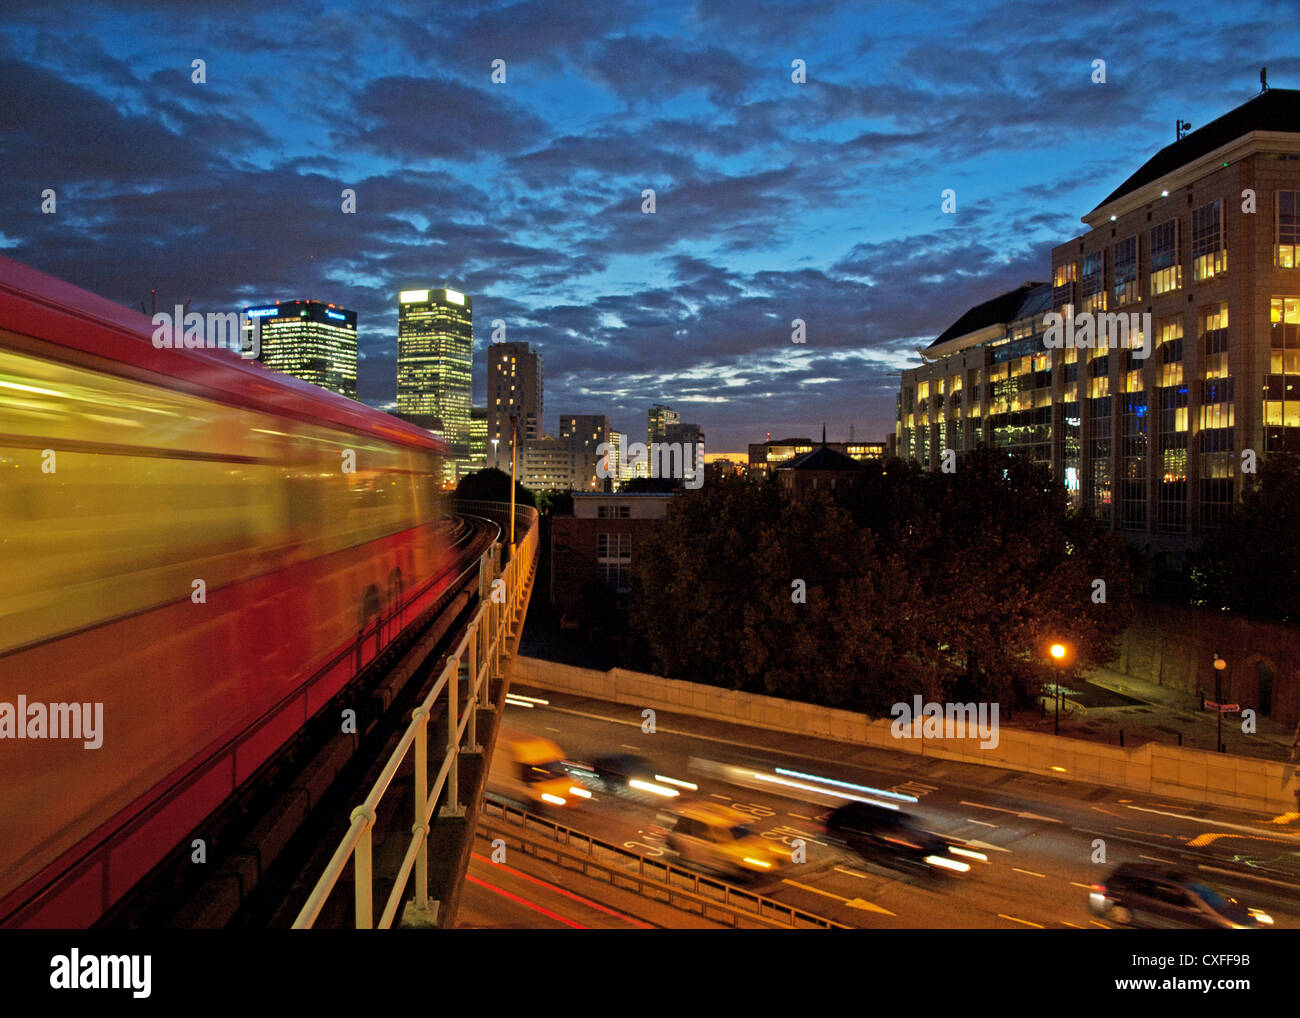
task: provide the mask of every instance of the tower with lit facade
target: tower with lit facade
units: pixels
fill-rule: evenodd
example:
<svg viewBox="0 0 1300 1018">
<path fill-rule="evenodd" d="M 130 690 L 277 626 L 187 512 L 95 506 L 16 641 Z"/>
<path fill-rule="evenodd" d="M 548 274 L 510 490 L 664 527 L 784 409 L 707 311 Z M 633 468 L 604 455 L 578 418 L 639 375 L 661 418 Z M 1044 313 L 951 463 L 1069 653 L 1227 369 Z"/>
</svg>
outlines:
<svg viewBox="0 0 1300 1018">
<path fill-rule="evenodd" d="M 244 308 L 245 323 L 256 323 L 260 331 L 258 361 L 271 369 L 356 400 L 357 358 L 357 312 L 316 300 L 302 299 Z"/>
<path fill-rule="evenodd" d="M 470 435 L 473 333 L 471 297 L 450 288 L 401 291 L 398 296 L 397 414 L 405 418 L 437 418 L 441 420 L 444 439 L 452 450 L 444 480 L 453 483 L 458 473 L 457 462 L 466 463 L 470 457 Z"/>
</svg>

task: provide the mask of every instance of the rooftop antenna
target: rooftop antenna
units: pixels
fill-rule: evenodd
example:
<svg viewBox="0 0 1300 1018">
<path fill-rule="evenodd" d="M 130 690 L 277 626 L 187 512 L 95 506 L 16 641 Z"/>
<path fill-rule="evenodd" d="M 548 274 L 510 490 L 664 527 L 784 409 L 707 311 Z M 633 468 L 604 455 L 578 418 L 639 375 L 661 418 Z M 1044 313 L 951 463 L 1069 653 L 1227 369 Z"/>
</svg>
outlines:
<svg viewBox="0 0 1300 1018">
<path fill-rule="evenodd" d="M 1260 68 L 1260 75 L 1261 93 L 1265 92 L 1269 90 L 1269 86 L 1267 82 L 1267 69 L 1266 66 Z"/>
<path fill-rule="evenodd" d="M 822 441 L 822 445 L 825 446 L 826 444 L 826 426 L 824 421 L 823 426 Z"/>
</svg>

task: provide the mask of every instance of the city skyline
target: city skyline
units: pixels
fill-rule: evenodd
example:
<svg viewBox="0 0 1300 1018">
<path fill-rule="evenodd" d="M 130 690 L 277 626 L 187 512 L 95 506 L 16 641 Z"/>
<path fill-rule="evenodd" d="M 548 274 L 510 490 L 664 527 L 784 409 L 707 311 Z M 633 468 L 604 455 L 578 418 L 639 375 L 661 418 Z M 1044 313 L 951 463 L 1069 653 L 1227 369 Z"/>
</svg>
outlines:
<svg viewBox="0 0 1300 1018">
<path fill-rule="evenodd" d="M 397 292 L 435 282 L 477 296 L 480 357 L 493 321 L 546 355 L 555 404 L 602 411 L 618 422 L 665 398 L 707 425 L 715 447 L 740 449 L 767 429 L 809 434 L 826 418 L 833 432 L 877 441 L 891 431 L 899 372 L 964 309 L 1042 275 L 1054 245 L 1079 232 L 1078 219 L 1121 182 L 1125 171 L 1171 140 L 1176 119 L 1201 125 L 1254 94 L 1261 64 L 1277 88 L 1300 85 L 1288 4 L 1256 0 L 1227 13 L 1162 5 L 1137 13 L 1113 2 L 1066 16 L 1020 4 L 994 11 L 963 3 L 866 9 L 828 2 L 797 13 L 775 5 L 679 4 L 649 12 L 617 5 L 593 12 L 531 1 L 430 20 L 412 5 L 379 14 L 344 6 L 319 23 L 319 46 L 299 52 L 282 41 L 298 13 L 240 4 L 226 11 L 143 14 L 130 5 L 80 15 L 81 35 L 55 44 L 67 12 L 60 3 L 13 14 L 0 41 L 0 88 L 14 98 L 5 125 L 4 254 L 131 307 L 150 297 L 212 311 L 304 292 L 358 310 L 359 398 L 375 406 L 393 399 Z M 145 19 L 158 19 L 176 45 L 154 47 Z M 58 212 L 41 212 L 43 190 L 57 193 Z M 941 211 L 943 190 L 955 190 L 956 214 Z M 805 322 L 806 343 L 791 343 L 793 320 Z M 655 214 L 642 213 L 645 189 L 655 190 Z M 504 60 L 504 82 L 493 82 L 493 60 Z M 476 376 L 473 403 L 483 405 L 483 380 Z M 355 52 L 385 52 L 382 67 Z"/>
</svg>

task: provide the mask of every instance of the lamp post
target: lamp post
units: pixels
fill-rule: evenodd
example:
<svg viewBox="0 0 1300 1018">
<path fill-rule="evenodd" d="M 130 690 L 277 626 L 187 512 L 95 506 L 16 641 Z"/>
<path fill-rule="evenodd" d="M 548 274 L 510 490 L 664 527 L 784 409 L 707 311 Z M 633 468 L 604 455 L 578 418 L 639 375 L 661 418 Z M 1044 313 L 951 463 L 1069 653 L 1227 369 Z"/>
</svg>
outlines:
<svg viewBox="0 0 1300 1018">
<path fill-rule="evenodd" d="M 1062 693 L 1061 676 L 1061 668 L 1066 652 L 1065 646 L 1059 643 L 1053 643 L 1050 648 L 1050 654 L 1057 664 L 1056 699 L 1056 713 L 1054 727 L 1054 735 L 1059 735 L 1060 706 Z"/>
<path fill-rule="evenodd" d="M 518 419 L 517 415 L 512 414 L 510 419 L 512 432 L 512 461 L 510 495 L 510 552 L 513 557 L 515 533 L 516 468 L 517 470 Z"/>
<path fill-rule="evenodd" d="M 1227 665 L 1226 661 L 1215 652 L 1214 661 L 1216 688 L 1215 699 L 1216 703 L 1217 725 L 1216 744 L 1218 753 L 1224 753 L 1224 746 L 1222 740 L 1222 718 L 1223 714 L 1222 705 L 1221 680 Z"/>
</svg>

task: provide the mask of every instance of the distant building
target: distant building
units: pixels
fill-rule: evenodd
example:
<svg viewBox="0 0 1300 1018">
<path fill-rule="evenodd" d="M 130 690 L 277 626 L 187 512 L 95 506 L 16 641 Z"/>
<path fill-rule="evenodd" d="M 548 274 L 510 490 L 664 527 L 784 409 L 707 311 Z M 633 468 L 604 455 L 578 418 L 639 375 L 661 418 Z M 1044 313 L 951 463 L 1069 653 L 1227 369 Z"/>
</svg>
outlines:
<svg viewBox="0 0 1300 1018">
<path fill-rule="evenodd" d="M 486 460 L 487 434 L 487 407 L 471 407 L 470 428 L 469 464 L 471 472 L 484 469 L 487 465 Z"/>
<path fill-rule="evenodd" d="M 413 416 L 436 416 L 442 420 L 444 441 L 451 447 L 451 455 L 444 469 L 444 484 L 453 484 L 458 475 L 457 460 L 464 464 L 469 458 L 473 334 L 472 321 L 472 298 L 455 290 L 445 288 L 401 291 L 398 296 L 397 413 L 408 421 Z"/>
<path fill-rule="evenodd" d="M 692 450 L 691 457 L 692 468 L 702 467 L 705 457 L 705 435 L 700 425 L 689 423 L 668 424 L 665 429 L 665 437 L 662 441 L 672 444 L 681 444 L 684 449 L 688 447 Z"/>
<path fill-rule="evenodd" d="M 623 432 L 611 431 L 609 440 L 610 444 L 609 453 L 607 460 L 607 469 L 611 482 L 611 486 L 616 486 L 624 480 L 631 478 L 631 469 L 625 469 L 624 460 L 627 437 Z"/>
<path fill-rule="evenodd" d="M 246 329 L 255 319 L 260 329 L 260 351 L 257 359 L 268 368 L 353 399 L 357 399 L 357 312 L 316 300 L 291 300 L 244 308 Z"/>
<path fill-rule="evenodd" d="M 680 423 L 680 414 L 664 404 L 655 404 L 647 414 L 647 445 L 665 441 L 668 427 Z"/>
<path fill-rule="evenodd" d="M 532 351 L 527 342 L 492 343 L 488 348 L 487 387 L 487 436 L 489 464 L 508 473 L 511 468 L 512 446 L 512 415 L 516 417 L 520 444 L 539 439 L 543 436 L 544 368 L 542 354 Z"/>
<path fill-rule="evenodd" d="M 824 441 L 815 448 L 784 461 L 775 467 L 775 473 L 780 486 L 797 501 L 812 492 L 822 491 L 828 494 L 841 494 L 859 482 L 864 476 L 866 469 L 862 462 L 832 448 Z"/>
<path fill-rule="evenodd" d="M 668 504 L 674 496 L 670 493 L 604 494 L 574 492 L 574 516 L 557 516 L 551 520 L 551 600 L 556 609 L 563 612 L 576 612 L 581 604 L 583 588 L 593 581 L 604 583 L 613 591 L 618 609 L 627 609 L 630 600 L 633 570 L 640 546 L 666 514 Z"/>
<path fill-rule="evenodd" d="M 582 447 L 571 439 L 546 435 L 541 438 L 521 442 L 520 459 L 517 475 L 519 482 L 532 491 L 569 491 L 575 487 L 575 480 L 582 475 Z"/>
<path fill-rule="evenodd" d="M 763 443 L 750 443 L 747 475 L 752 479 L 764 479 L 783 463 L 823 445 L 858 462 L 885 459 L 886 442 L 834 442 L 816 443 L 810 438 L 788 438 L 780 440 L 769 440 Z"/>
<path fill-rule="evenodd" d="M 606 462 L 608 456 L 597 453 L 602 446 L 608 447 L 611 433 L 608 416 L 589 414 L 562 414 L 559 419 L 559 434 L 561 439 L 568 440 L 575 446 L 578 456 L 573 478 L 573 490 L 592 491 L 604 491 L 604 479 L 600 476 L 602 464 Z"/>
</svg>

